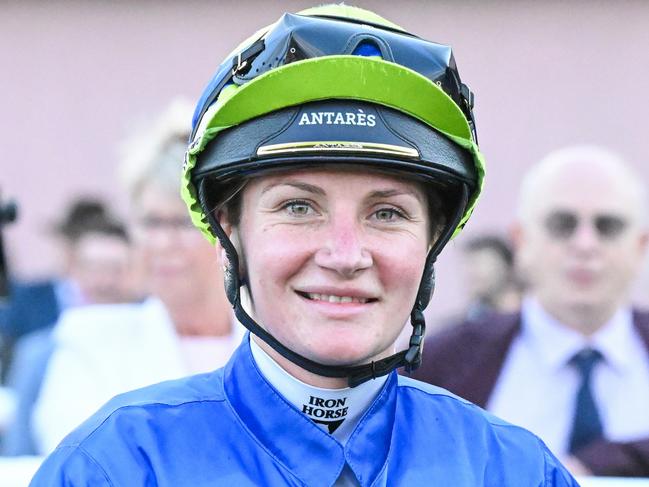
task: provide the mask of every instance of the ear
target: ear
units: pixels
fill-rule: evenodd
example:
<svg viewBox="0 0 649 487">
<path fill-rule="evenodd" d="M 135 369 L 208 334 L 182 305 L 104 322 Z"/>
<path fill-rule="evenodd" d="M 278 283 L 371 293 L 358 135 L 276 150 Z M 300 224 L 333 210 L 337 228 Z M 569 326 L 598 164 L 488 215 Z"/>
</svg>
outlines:
<svg viewBox="0 0 649 487">
<path fill-rule="evenodd" d="M 639 245 L 639 251 L 643 254 L 645 253 L 649 244 L 649 230 L 644 230 L 641 234 L 638 241 Z"/>
<path fill-rule="evenodd" d="M 225 211 L 220 211 L 216 216 L 219 223 L 221 227 L 227 236 L 233 243 L 238 252 L 239 248 L 238 246 L 233 240 L 233 233 L 236 233 L 234 226 L 231 224 Z M 228 261 L 227 260 L 225 249 L 217 237 L 216 244 L 216 248 L 220 251 L 221 259 L 224 263 Z"/>
<path fill-rule="evenodd" d="M 518 220 L 511 225 L 509 233 L 513 247 L 514 253 L 515 272 L 520 290 L 524 292 L 529 290 L 533 290 L 536 283 L 536 274 L 534 271 L 536 263 L 538 259 L 539 245 L 537 241 L 541 237 L 535 233 L 539 230 L 532 224 L 522 222 Z"/>
<path fill-rule="evenodd" d="M 238 255 L 241 268 L 243 255 L 240 243 L 239 232 L 237 228 L 230 225 L 228 230 L 223 229 L 227 234 Z M 219 243 L 219 246 L 221 255 L 221 259 L 224 264 L 229 262 L 226 251 Z M 239 270 L 241 276 L 242 269 Z"/>
<path fill-rule="evenodd" d="M 227 216 L 227 212 L 223 211 L 216 215 L 220 225 L 223 230 L 232 244 L 237 254 L 239 262 L 238 276 L 241 282 L 245 283 L 246 278 L 245 267 L 245 255 L 241 243 L 240 230 L 238 225 L 232 225 Z M 220 250 L 220 257 L 225 272 L 227 273 L 231 263 L 224 248 L 217 239 L 217 249 Z"/>
<path fill-rule="evenodd" d="M 226 268 L 227 258 L 225 250 L 219 238 L 216 237 L 214 245 L 217 252 L 219 261 L 222 264 L 224 272 Z M 218 214 L 217 219 L 220 225 L 229 237 L 232 231 L 231 227 L 225 218 Z"/>
<path fill-rule="evenodd" d="M 516 220 L 510 226 L 507 233 L 512 244 L 514 259 L 514 267 L 519 275 L 524 281 L 526 278 L 526 264 L 528 260 L 527 242 L 528 238 L 525 227 L 520 221 Z"/>
<path fill-rule="evenodd" d="M 515 221 L 509 228 L 507 232 L 514 248 L 516 252 L 520 251 L 524 244 L 525 235 L 524 231 L 523 226 L 520 221 Z"/>
<path fill-rule="evenodd" d="M 226 211 L 219 211 L 218 216 L 217 214 L 217 219 L 223 230 L 230 239 L 233 231 L 233 227 L 231 224 Z"/>
</svg>

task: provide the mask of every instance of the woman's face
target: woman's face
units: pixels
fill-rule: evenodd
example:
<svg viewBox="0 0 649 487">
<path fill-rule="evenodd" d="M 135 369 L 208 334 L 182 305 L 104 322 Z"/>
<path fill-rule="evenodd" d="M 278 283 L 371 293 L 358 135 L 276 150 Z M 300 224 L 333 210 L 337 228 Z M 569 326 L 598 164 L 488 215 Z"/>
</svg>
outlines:
<svg viewBox="0 0 649 487">
<path fill-rule="evenodd" d="M 428 217 L 426 196 L 417 184 L 382 174 L 357 171 L 310 170 L 289 172 L 252 179 L 243 192 L 240 224 L 233 231 L 232 238 L 239 251 L 250 287 L 255 318 L 267 330 L 289 348 L 313 360 L 328 364 L 364 363 L 393 354 L 393 344 L 407 320 L 412 309 L 422 274 L 428 247 Z"/>
<path fill-rule="evenodd" d="M 213 248 L 193 226 L 183 202 L 180 197 L 164 187 L 152 183 L 143 187 L 136 204 L 136 218 L 134 235 L 144 268 L 147 291 L 163 300 L 168 307 L 180 306 L 192 304 L 202 293 L 213 288 L 212 282 L 220 283 L 222 274 L 218 258 L 215 257 Z"/>
</svg>

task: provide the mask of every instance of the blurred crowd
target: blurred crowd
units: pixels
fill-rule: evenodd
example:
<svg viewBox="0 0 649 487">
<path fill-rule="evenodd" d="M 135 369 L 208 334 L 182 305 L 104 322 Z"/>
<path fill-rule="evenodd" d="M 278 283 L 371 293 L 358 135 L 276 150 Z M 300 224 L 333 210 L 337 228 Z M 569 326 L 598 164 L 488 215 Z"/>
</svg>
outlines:
<svg viewBox="0 0 649 487">
<path fill-rule="evenodd" d="M 178 190 L 192 107 L 188 101 L 175 100 L 155 123 L 125 142 L 119 173 L 130 204 L 128 221 L 119 220 L 105 203 L 95 198 L 84 197 L 72 202 L 66 214 L 52 228 L 66 261 L 60 276 L 39 282 L 11 282 L 9 300 L 0 311 L 3 383 L 0 451 L 5 455 L 44 455 L 52 451 L 64 436 L 114 395 L 157 382 L 215 369 L 224 364 L 244 334 L 234 324 L 224 291 L 220 257 L 209 243 L 194 229 Z"/>
<path fill-rule="evenodd" d="M 634 308 L 629 292 L 644 258 L 648 234 L 646 185 L 619 156 L 603 148 L 582 146 L 562 149 L 548 155 L 529 171 L 520 189 L 516 217 L 508 234 L 478 234 L 461 242 L 465 306 L 427 337 L 422 367 L 414 373 L 415 378 L 441 386 L 540 436 L 576 475 L 649 476 L 649 314 Z M 51 237 L 60 246 L 63 264 L 60 275 L 38 282 L 10 281 L 10 299 L 0 307 L 0 332 L 2 388 L 0 395 L 0 452 L 7 456 L 47 454 L 70 431 L 114 395 L 148 384 L 222 367 L 244 334 L 233 318 L 223 288 L 221 255 L 195 230 L 177 191 L 192 109 L 186 101 L 176 100 L 145 130 L 126 143 L 119 172 L 129 203 L 128 219 L 121 220 L 105 201 L 91 195 L 77 198 L 51 229 Z"/>
</svg>

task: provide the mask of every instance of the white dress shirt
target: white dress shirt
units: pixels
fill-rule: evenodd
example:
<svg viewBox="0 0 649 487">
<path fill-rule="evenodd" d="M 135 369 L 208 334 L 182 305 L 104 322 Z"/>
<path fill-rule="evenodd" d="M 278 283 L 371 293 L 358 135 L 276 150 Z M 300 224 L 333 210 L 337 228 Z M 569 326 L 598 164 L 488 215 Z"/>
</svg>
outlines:
<svg viewBox="0 0 649 487">
<path fill-rule="evenodd" d="M 537 300 L 528 297 L 523 301 L 521 333 L 513 340 L 487 407 L 494 414 L 512 423 L 525 427 L 539 436 L 557 456 L 568 454 L 568 442 L 574 414 L 576 393 L 580 383 L 579 372 L 567 363 L 581 348 L 590 347 L 602 352 L 603 358 L 594 369 L 591 382 L 592 390 L 603 425 L 604 436 L 611 441 L 629 441 L 649 436 L 649 355 L 641 339 L 634 328 L 630 308 L 619 309 L 611 320 L 592 336 L 588 338 L 564 326 L 547 313 Z"/>
</svg>

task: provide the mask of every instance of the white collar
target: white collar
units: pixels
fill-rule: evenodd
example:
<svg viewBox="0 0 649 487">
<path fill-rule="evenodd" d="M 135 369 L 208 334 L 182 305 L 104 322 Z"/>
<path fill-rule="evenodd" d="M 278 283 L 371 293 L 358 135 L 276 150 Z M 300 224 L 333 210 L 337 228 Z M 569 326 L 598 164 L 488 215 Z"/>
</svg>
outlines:
<svg viewBox="0 0 649 487">
<path fill-rule="evenodd" d="M 262 374 L 271 385 L 283 396 L 298 409 L 304 413 L 320 427 L 331 434 L 344 445 L 366 411 L 382 389 L 388 377 L 384 376 L 364 383 L 354 388 L 328 389 L 312 386 L 301 381 L 291 375 L 286 371 L 260 347 L 254 340 L 250 339 L 251 352 L 256 363 Z"/>
<path fill-rule="evenodd" d="M 559 368 L 566 365 L 569 360 L 580 350 L 586 347 L 594 348 L 601 352 L 606 362 L 615 370 L 619 371 L 631 366 L 630 358 L 626 352 L 636 340 L 631 310 L 627 307 L 619 308 L 608 322 L 591 336 L 586 337 L 564 325 L 548 313 L 534 297 L 528 296 L 523 300 L 521 309 L 522 325 L 521 337 L 538 355 L 539 359 L 552 368 Z"/>
</svg>

